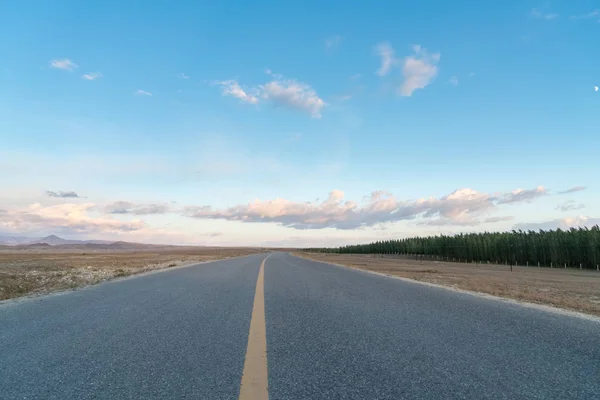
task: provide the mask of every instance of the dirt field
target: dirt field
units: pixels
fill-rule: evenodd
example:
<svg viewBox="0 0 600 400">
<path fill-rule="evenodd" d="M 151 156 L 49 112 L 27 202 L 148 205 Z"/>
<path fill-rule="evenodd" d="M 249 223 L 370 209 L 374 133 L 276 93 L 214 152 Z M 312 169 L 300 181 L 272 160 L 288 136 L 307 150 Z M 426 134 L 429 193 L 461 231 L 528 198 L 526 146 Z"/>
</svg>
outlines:
<svg viewBox="0 0 600 400">
<path fill-rule="evenodd" d="M 33 294 L 69 289 L 96 283 L 117 277 L 121 277 L 152 270 L 173 267 L 194 262 L 216 260 L 261 252 L 261 249 L 235 248 L 192 248 L 171 248 L 146 250 L 94 251 L 55 250 L 51 249 L 30 251 L 6 249 L 0 251 L 0 300 Z"/>
<path fill-rule="evenodd" d="M 481 265 L 435 261 L 420 261 L 400 256 L 388 256 L 375 258 L 370 255 L 320 254 L 300 252 L 299 256 L 402 277 L 509 298 L 553 306 L 600 316 L 600 272 L 590 270 L 526 267 L 513 267 L 512 273 L 509 266 L 499 265 Z"/>
</svg>

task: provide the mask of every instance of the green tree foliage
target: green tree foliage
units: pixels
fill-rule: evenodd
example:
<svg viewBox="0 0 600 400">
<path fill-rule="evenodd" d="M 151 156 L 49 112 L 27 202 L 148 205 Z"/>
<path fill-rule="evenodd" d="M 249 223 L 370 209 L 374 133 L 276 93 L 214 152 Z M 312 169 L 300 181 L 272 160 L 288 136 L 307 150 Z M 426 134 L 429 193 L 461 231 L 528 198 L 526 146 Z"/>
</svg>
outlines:
<svg viewBox="0 0 600 400">
<path fill-rule="evenodd" d="M 337 248 L 310 248 L 305 251 L 320 252 L 364 254 L 388 254 L 421 255 L 430 258 L 452 261 L 502 263 L 536 266 L 535 265 L 561 267 L 579 267 L 595 269 L 600 262 L 600 229 L 597 225 L 591 228 L 573 228 L 566 230 L 517 231 L 497 233 L 461 234 L 450 236 L 417 237 L 395 240 L 379 241 L 368 244 L 345 246 Z"/>
</svg>

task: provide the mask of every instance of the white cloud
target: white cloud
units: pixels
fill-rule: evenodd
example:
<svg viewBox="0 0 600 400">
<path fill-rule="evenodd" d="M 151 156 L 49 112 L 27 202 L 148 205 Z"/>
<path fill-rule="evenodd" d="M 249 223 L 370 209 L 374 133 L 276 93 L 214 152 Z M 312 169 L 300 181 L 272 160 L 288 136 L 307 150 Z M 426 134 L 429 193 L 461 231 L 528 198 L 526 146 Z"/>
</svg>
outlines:
<svg viewBox="0 0 600 400">
<path fill-rule="evenodd" d="M 31 236 L 42 236 L 53 234 L 75 239 L 100 239 L 114 241 L 124 240 L 131 242 L 166 244 L 205 244 L 207 237 L 212 238 L 218 234 L 213 232 L 203 233 L 199 232 L 187 233 L 148 226 L 143 220 L 135 219 L 125 221 L 105 215 L 97 215 L 96 211 L 100 209 L 99 205 L 91 203 L 83 204 L 76 204 L 68 203 L 51 206 L 46 206 L 36 203 L 25 207 L 0 210 L 0 232 L 4 233 Z"/>
<path fill-rule="evenodd" d="M 415 54 L 407 57 L 404 60 L 402 68 L 402 72 L 404 79 L 403 83 L 398 92 L 403 96 L 411 96 L 415 90 L 424 88 L 430 84 L 437 75 L 438 71 L 437 64 L 440 59 L 440 53 L 429 54 L 426 49 L 420 48 L 422 47 L 416 44 L 413 48 Z"/>
<path fill-rule="evenodd" d="M 413 50 L 414 54 L 403 59 L 396 59 L 394 50 L 388 42 L 381 42 L 375 48 L 375 53 L 381 57 L 381 65 L 377 72 L 378 75 L 383 76 L 387 75 L 393 67 L 400 66 L 402 70 L 403 82 L 400 88 L 398 88 L 398 93 L 403 96 L 411 96 L 415 90 L 425 88 L 434 80 L 438 73 L 438 69 L 437 65 L 440 59 L 440 53 L 429 54 L 427 50 L 418 45 L 413 45 Z M 450 82 L 458 85 L 458 78 L 452 77 Z"/>
<path fill-rule="evenodd" d="M 600 218 L 585 216 L 579 216 L 577 217 L 569 217 L 542 222 L 526 223 L 516 224 L 513 229 L 530 230 L 553 230 L 559 228 L 563 230 L 572 228 L 583 227 L 591 227 L 596 225 L 600 225 Z"/>
<path fill-rule="evenodd" d="M 581 19 L 591 19 L 600 18 L 600 9 L 598 9 L 584 14 L 571 16 L 570 19 L 574 20 Z"/>
<path fill-rule="evenodd" d="M 270 102 L 277 106 L 282 106 L 293 110 L 305 112 L 309 114 L 314 118 L 321 118 L 321 111 L 327 105 L 324 101 L 311 86 L 293 79 L 286 79 L 282 75 L 273 73 L 270 69 L 266 69 L 265 73 L 272 77 L 271 81 L 264 84 L 244 89 L 236 80 L 214 81 L 211 83 L 222 86 L 223 91 L 223 95 L 232 96 L 237 98 L 244 102 L 252 104 L 257 104 L 262 100 Z"/>
<path fill-rule="evenodd" d="M 449 80 L 449 83 L 454 86 L 457 86 L 459 83 L 458 78 L 456 76 L 452 76 Z"/>
<path fill-rule="evenodd" d="M 586 190 L 588 188 L 585 186 L 577 186 L 561 191 L 559 191 L 558 194 L 568 194 L 572 193 Z"/>
<path fill-rule="evenodd" d="M 498 200 L 498 204 L 506 204 L 522 202 L 530 202 L 535 199 L 539 197 L 546 196 L 549 192 L 542 186 L 538 186 L 537 188 L 528 190 L 522 189 L 517 189 L 509 193 L 502 195 Z"/>
<path fill-rule="evenodd" d="M 183 79 L 189 79 L 189 75 L 188 77 L 187 75 L 183 73 L 179 73 L 177 76 L 178 78 Z"/>
<path fill-rule="evenodd" d="M 353 74 L 355 75 L 350 76 L 350 80 L 356 80 L 360 79 L 362 75 L 358 73 L 357 74 Z"/>
<path fill-rule="evenodd" d="M 144 96 L 152 96 L 152 93 L 139 89 L 135 91 L 134 94 Z"/>
<path fill-rule="evenodd" d="M 397 61 L 394 55 L 394 50 L 388 42 L 383 42 L 375 45 L 375 52 L 381 59 L 381 67 L 375 72 L 380 76 L 384 76 L 388 74 L 388 73 Z"/>
<path fill-rule="evenodd" d="M 83 79 L 92 81 L 98 79 L 102 77 L 102 74 L 98 72 L 92 72 L 94 73 L 84 74 L 82 77 Z"/>
<path fill-rule="evenodd" d="M 534 18 L 548 20 L 552 20 L 556 19 L 560 16 L 559 15 L 555 13 L 545 13 L 537 9 L 532 9 L 531 14 Z"/>
<path fill-rule="evenodd" d="M 51 67 L 58 69 L 66 70 L 71 71 L 79 67 L 78 66 L 78 65 L 73 62 L 69 59 L 55 59 L 50 62 Z"/>
<path fill-rule="evenodd" d="M 335 35 L 330 37 L 325 40 L 325 47 L 327 50 L 331 50 L 331 49 L 340 45 L 344 38 L 344 37 L 339 35 Z"/>
<path fill-rule="evenodd" d="M 233 80 L 228 80 L 224 81 L 220 81 L 214 82 L 221 86 L 223 91 L 223 95 L 230 96 L 234 97 L 244 102 L 252 104 L 256 104 L 260 101 L 256 96 L 251 94 L 246 91 L 239 85 L 237 81 Z"/>
<path fill-rule="evenodd" d="M 492 223 L 508 221 L 514 220 L 514 217 L 510 216 L 501 216 L 497 217 L 493 217 L 487 218 L 484 220 L 484 223 Z"/>
<path fill-rule="evenodd" d="M 567 211 L 578 210 L 585 208 L 585 204 L 576 204 L 574 200 L 569 200 L 567 201 L 562 203 L 558 205 L 557 205 L 556 209 L 565 212 Z"/>
<path fill-rule="evenodd" d="M 47 190 L 49 191 L 46 191 L 46 195 L 50 197 L 61 198 L 80 198 L 83 196 L 78 195 L 76 192 L 72 191 L 60 191 L 56 192 Z"/>
<path fill-rule="evenodd" d="M 101 208 L 103 211 L 109 214 L 122 214 L 145 215 L 164 214 L 170 211 L 170 206 L 167 204 L 134 204 L 130 202 L 124 201 L 118 201 L 102 207 Z"/>
<path fill-rule="evenodd" d="M 24 208 L 8 210 L 0 214 L 0 227 L 6 230 L 22 232 L 45 230 L 54 230 L 58 232 L 86 233 L 136 231 L 143 228 L 147 225 L 142 220 L 122 221 L 107 217 L 94 217 L 89 214 L 95 209 L 96 205 L 92 203 L 78 204 L 68 203 L 50 206 L 42 206 L 39 202 Z"/>
<path fill-rule="evenodd" d="M 594 86 L 594 91 L 597 92 L 599 91 L 599 87 L 598 86 Z"/>
<path fill-rule="evenodd" d="M 316 91 L 309 85 L 294 80 L 277 77 L 272 81 L 260 86 L 261 97 L 266 100 L 270 101 L 276 105 L 283 106 L 295 110 L 306 112 L 314 118 L 321 118 L 321 112 L 326 104 L 318 95 Z"/>
<path fill-rule="evenodd" d="M 402 201 L 386 191 L 376 191 L 365 197 L 361 204 L 344 199 L 344 192 L 334 189 L 324 202 L 295 202 L 279 198 L 265 201 L 257 200 L 245 205 L 239 205 L 223 209 L 213 209 L 209 206 L 191 206 L 183 208 L 183 215 L 194 218 L 205 219 L 218 219 L 247 222 L 269 222 L 296 229 L 316 229 L 333 228 L 344 230 L 375 226 L 381 224 L 406 220 L 415 220 L 417 224 L 439 226 L 448 225 L 463 226 L 482 224 L 480 218 L 496 208 L 498 204 L 525 202 L 535 198 L 530 192 L 538 193 L 538 189 L 528 190 L 518 190 L 496 197 L 467 188 L 460 189 L 440 198 L 424 198 L 416 200 Z M 497 222 L 503 219 L 489 220 L 483 222 Z"/>
</svg>

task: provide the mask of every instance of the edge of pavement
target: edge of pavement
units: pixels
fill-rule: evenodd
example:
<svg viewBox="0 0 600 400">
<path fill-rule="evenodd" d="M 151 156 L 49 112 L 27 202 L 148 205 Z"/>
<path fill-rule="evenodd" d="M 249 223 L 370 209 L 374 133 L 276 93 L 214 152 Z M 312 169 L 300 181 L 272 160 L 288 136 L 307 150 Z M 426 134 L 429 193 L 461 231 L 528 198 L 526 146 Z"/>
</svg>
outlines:
<svg viewBox="0 0 600 400">
<path fill-rule="evenodd" d="M 317 260 L 290 252 L 288 254 L 295 257 L 319 263 L 331 265 L 353 270 L 399 280 L 420 285 L 438 288 L 450 291 L 469 295 L 490 300 L 501 302 L 537 310 L 586 320 L 600 324 L 600 317 L 575 311 L 560 308 L 548 305 L 541 304 L 523 301 L 510 298 L 497 296 L 481 292 L 472 291 L 428 282 L 420 281 L 413 279 L 384 273 L 362 269 L 337 263 Z"/>
<path fill-rule="evenodd" d="M 169 267 L 159 268 L 129 275 L 129 276 L 109 278 L 103 281 L 67 289 L 40 293 L 33 293 L 18 297 L 2 300 L 0 300 L 0 308 L 6 306 L 15 305 L 24 302 L 32 301 L 36 300 L 41 301 L 45 298 L 63 295 L 84 290 L 104 284 L 118 282 L 137 278 L 153 274 L 206 264 L 242 258 L 257 255 L 267 255 L 273 252 L 267 252 L 263 253 L 257 253 L 239 256 L 222 258 L 222 259 L 185 263 L 174 267 Z"/>
</svg>

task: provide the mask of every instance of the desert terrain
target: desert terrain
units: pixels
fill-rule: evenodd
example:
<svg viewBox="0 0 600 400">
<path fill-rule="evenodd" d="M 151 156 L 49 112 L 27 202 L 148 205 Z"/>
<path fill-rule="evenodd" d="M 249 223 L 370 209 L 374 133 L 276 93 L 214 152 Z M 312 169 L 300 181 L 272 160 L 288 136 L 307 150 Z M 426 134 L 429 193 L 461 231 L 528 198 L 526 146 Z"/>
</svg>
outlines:
<svg viewBox="0 0 600 400">
<path fill-rule="evenodd" d="M 257 248 L 195 247 L 157 246 L 118 242 L 110 244 L 72 244 L 52 246 L 47 244 L 40 244 L 20 246 L 0 246 L 0 300 L 35 294 L 41 294 L 57 291 L 77 288 L 119 277 L 123 277 L 153 270 L 176 267 L 197 262 L 211 261 L 252 254 L 265 251 Z"/>
</svg>

